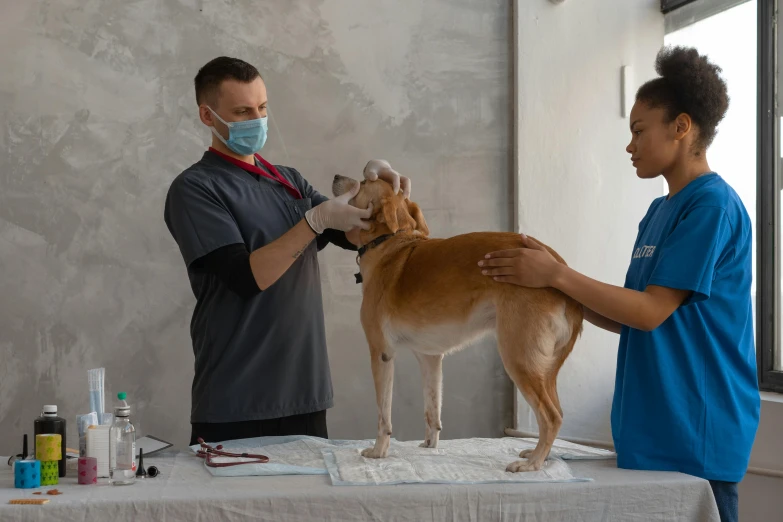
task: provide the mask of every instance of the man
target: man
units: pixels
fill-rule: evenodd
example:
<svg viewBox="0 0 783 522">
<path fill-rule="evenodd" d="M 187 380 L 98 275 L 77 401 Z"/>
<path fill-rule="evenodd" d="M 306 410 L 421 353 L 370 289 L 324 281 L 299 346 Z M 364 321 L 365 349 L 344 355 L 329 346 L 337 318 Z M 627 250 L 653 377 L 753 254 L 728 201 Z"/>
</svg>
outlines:
<svg viewBox="0 0 783 522">
<path fill-rule="evenodd" d="M 319 270 L 316 253 L 329 242 L 355 251 L 359 229 L 366 228 L 372 209 L 357 209 L 347 204 L 353 194 L 330 200 L 318 193 L 294 168 L 272 165 L 257 154 L 267 139 L 267 93 L 257 68 L 241 60 L 219 56 L 200 69 L 194 80 L 200 119 L 213 132 L 212 145 L 202 159 L 181 173 L 172 183 L 167 196 L 164 215 L 168 229 L 179 246 L 197 302 L 191 322 L 191 334 L 195 359 L 195 374 L 192 386 L 191 445 L 200 437 L 211 442 L 261 436 L 302 434 L 327 438 L 326 411 L 334 403 L 326 346 Z M 385 179 L 409 196 L 410 180 L 399 176 L 384 160 L 372 160 L 365 168 L 365 179 Z"/>
</svg>

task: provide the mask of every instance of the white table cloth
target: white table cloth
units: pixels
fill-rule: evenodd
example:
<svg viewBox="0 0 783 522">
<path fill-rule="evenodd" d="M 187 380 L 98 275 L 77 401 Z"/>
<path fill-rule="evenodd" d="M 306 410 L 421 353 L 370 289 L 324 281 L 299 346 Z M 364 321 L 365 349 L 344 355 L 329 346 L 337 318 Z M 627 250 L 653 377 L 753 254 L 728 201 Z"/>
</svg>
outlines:
<svg viewBox="0 0 783 522">
<path fill-rule="evenodd" d="M 528 483 L 509 483 L 470 485 L 417 484 L 389 486 L 333 486 L 326 475 L 215 477 L 204 468 L 204 463 L 189 450 L 163 453 L 145 459 L 145 466 L 156 465 L 162 473 L 157 477 L 140 481 L 131 486 L 109 486 L 107 480 L 96 486 L 79 486 L 73 471 L 55 487 L 64 494 L 50 497 L 44 493 L 53 487 L 41 488 L 43 495 L 32 495 L 32 490 L 15 490 L 10 466 L 0 469 L 0 518 L 3 522 L 22 521 L 161 521 L 211 522 L 216 521 L 360 521 L 550 521 L 554 522 L 625 521 L 667 521 L 719 522 L 718 514 L 708 481 L 677 473 L 618 470 L 614 460 L 569 461 L 575 475 L 593 478 L 591 482 L 534 484 Z M 49 498 L 50 502 L 44 506 L 7 504 L 13 498 Z"/>
</svg>

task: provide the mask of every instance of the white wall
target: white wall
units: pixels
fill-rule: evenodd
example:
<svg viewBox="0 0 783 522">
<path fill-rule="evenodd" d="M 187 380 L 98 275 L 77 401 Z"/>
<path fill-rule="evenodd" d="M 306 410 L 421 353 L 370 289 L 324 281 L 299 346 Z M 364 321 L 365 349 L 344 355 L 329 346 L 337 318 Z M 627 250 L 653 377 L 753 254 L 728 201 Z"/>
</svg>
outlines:
<svg viewBox="0 0 783 522">
<path fill-rule="evenodd" d="M 639 181 L 624 150 L 630 138 L 629 121 L 621 116 L 620 70 L 623 65 L 632 65 L 634 73 L 633 89 L 654 75 L 653 60 L 663 41 L 664 28 L 658 2 L 651 0 L 578 0 L 555 5 L 546 0 L 517 1 L 515 17 L 516 34 L 518 229 L 535 236 L 556 249 L 572 267 L 594 278 L 613 284 L 623 284 L 638 224 L 653 199 L 661 194 L 661 181 Z M 619 337 L 586 324 L 584 333 L 560 373 L 558 386 L 565 417 L 560 435 L 611 442 L 609 418 Z M 537 432 L 536 420 L 517 391 L 517 430 Z"/>
<path fill-rule="evenodd" d="M 623 64 L 633 66 L 633 92 L 643 82 L 655 76 L 653 60 L 664 39 L 664 28 L 658 0 L 569 0 L 557 6 L 546 0 L 518 0 L 515 5 L 515 57 L 518 215 L 518 228 L 550 244 L 576 269 L 607 283 L 622 284 L 639 222 L 652 199 L 664 193 L 661 181 L 644 182 L 636 178 L 624 149 L 630 137 L 627 120 L 620 117 L 620 69 Z M 618 337 L 586 324 L 585 332 L 561 371 L 558 386 L 565 417 L 560 437 L 591 440 L 611 444 L 609 417 L 614 381 Z M 759 428 L 751 457 L 751 471 L 740 485 L 740 519 L 746 522 L 766 522 L 783 519 L 783 479 L 755 474 L 754 469 L 783 472 L 783 395 L 764 394 Z M 536 420 L 517 391 L 516 430 L 537 434 Z"/>
</svg>

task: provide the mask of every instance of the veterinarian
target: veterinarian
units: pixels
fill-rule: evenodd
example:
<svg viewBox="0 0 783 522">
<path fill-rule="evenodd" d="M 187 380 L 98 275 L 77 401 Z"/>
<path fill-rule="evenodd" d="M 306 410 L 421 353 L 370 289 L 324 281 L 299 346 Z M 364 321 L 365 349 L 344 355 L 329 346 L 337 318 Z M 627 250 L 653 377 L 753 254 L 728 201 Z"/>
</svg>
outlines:
<svg viewBox="0 0 783 522">
<path fill-rule="evenodd" d="M 619 468 L 676 471 L 709 479 L 723 522 L 738 520 L 738 485 L 746 471 L 759 420 L 760 402 L 757 380 L 751 295 L 752 269 L 751 221 L 737 193 L 707 164 L 706 152 L 728 107 L 727 86 L 719 75 L 720 69 L 691 48 L 663 48 L 656 59 L 658 77 L 639 88 L 631 114 L 631 143 L 626 147 L 639 178 L 650 179 L 663 175 L 669 186 L 669 195 L 654 200 L 638 229 L 624 288 L 601 283 L 559 263 L 534 240 L 523 237 L 524 248 L 490 253 L 480 264 L 484 274 L 501 282 L 530 287 L 554 287 L 583 304 L 586 319 L 597 326 L 620 335 L 611 424 Z"/>
<path fill-rule="evenodd" d="M 317 252 L 329 243 L 354 251 L 360 229 L 369 227 L 363 220 L 370 217 L 371 209 L 358 209 L 346 204 L 353 194 L 330 200 L 320 194 L 292 167 L 273 166 L 257 154 L 267 139 L 267 91 L 257 68 L 237 58 L 218 57 L 201 68 L 194 80 L 200 121 L 212 131 L 212 143 L 201 159 L 174 179 L 167 194 L 164 215 L 168 229 L 180 248 L 196 303 L 190 327 L 195 359 L 195 376 L 192 384 L 191 445 L 200 437 L 210 442 L 262 436 L 302 434 L 328 438 L 326 412 L 334 403 L 326 345 L 323 310 Z M 384 160 L 371 160 L 364 170 L 365 179 L 381 178 L 410 195 L 410 181 L 396 173 Z"/>
</svg>

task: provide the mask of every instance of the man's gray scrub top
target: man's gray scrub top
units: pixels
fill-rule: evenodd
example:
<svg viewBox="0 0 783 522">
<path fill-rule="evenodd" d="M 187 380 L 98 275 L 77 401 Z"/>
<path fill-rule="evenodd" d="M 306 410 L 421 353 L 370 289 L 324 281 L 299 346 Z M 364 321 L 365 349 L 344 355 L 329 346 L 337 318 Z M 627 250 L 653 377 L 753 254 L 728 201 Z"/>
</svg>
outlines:
<svg viewBox="0 0 783 522">
<path fill-rule="evenodd" d="M 192 386 L 191 423 L 217 423 L 269 419 L 314 412 L 333 407 L 333 394 L 326 346 L 323 309 L 316 241 L 312 242 L 282 277 L 267 289 L 249 299 L 241 298 L 212 275 L 194 271 L 191 265 L 197 259 L 223 246 L 243 242 L 251 252 L 279 238 L 302 219 L 306 210 L 327 200 L 312 187 L 295 169 L 276 165 L 279 173 L 302 193 L 299 200 L 278 181 L 251 175 L 213 151 L 206 151 L 201 160 L 182 172 L 172 183 L 167 196 L 164 215 L 167 226 L 179 246 L 197 302 L 191 322 L 191 334 L 195 359 L 195 374 Z"/>
</svg>

